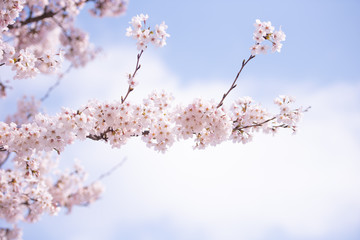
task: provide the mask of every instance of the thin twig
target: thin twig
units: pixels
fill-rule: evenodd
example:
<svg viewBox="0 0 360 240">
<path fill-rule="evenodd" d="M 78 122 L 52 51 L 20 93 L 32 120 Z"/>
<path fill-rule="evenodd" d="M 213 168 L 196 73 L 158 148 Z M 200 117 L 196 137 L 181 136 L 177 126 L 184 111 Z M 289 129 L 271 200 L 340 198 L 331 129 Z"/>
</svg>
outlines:
<svg viewBox="0 0 360 240">
<path fill-rule="evenodd" d="M 70 43 L 72 40 L 72 38 L 67 34 L 67 30 L 63 27 L 61 23 L 54 18 L 52 17 L 51 19 L 60 27 L 63 33 L 67 38 Z"/>
<path fill-rule="evenodd" d="M 141 67 L 141 65 L 139 63 L 141 57 L 144 51 L 145 50 L 141 50 L 140 53 L 137 54 L 137 60 L 135 69 L 132 75 L 131 74 L 131 79 L 134 79 L 137 72 Z M 125 96 L 126 97 L 121 97 L 121 103 L 124 103 L 128 96 L 130 92 L 134 90 L 129 84 L 128 90 Z"/>
<path fill-rule="evenodd" d="M 260 123 L 256 123 L 251 125 L 241 126 L 239 125 L 232 130 L 234 131 L 242 131 L 240 130 L 253 127 L 257 127 L 261 126 L 266 123 L 276 119 L 276 117 L 274 117 L 269 119 L 268 119 Z"/>
<path fill-rule="evenodd" d="M 263 125 L 264 124 L 276 119 L 277 118 L 276 116 L 259 123 L 255 123 L 250 125 L 242 126 L 239 125 L 234 128 L 233 131 L 241 131 L 243 129 L 254 127 L 259 127 Z M 275 126 L 273 127 L 276 128 L 282 127 L 284 128 L 288 128 L 289 126 L 290 125 L 282 124 L 281 125 Z M 310 106 L 303 110 L 301 110 L 301 112 L 308 112 L 311 107 L 312 106 Z M 296 111 L 300 111 L 300 110 L 301 109 L 296 109 Z"/>
<path fill-rule="evenodd" d="M 127 157 L 123 158 L 121 162 L 120 162 L 114 166 L 108 171 L 101 175 L 99 177 L 97 180 L 98 181 L 102 180 L 102 179 L 111 175 L 114 171 L 120 167 L 126 162 L 127 158 L 125 158 Z"/>
<path fill-rule="evenodd" d="M 221 107 L 223 104 L 223 102 L 227 96 L 231 91 L 233 89 L 236 87 L 236 81 L 237 81 L 240 74 L 245 66 L 249 61 L 255 57 L 255 55 L 250 55 L 248 59 L 245 62 L 245 58 L 244 61 L 243 59 L 242 66 L 236 76 L 231 86 L 228 91 L 224 94 L 221 100 L 217 106 L 217 108 Z"/>
<path fill-rule="evenodd" d="M 60 74 L 56 82 L 48 89 L 46 93 L 40 100 L 42 102 L 46 100 L 49 96 L 52 91 L 59 85 L 65 74 L 69 73 L 73 66 L 72 63 L 65 72 Z"/>
</svg>

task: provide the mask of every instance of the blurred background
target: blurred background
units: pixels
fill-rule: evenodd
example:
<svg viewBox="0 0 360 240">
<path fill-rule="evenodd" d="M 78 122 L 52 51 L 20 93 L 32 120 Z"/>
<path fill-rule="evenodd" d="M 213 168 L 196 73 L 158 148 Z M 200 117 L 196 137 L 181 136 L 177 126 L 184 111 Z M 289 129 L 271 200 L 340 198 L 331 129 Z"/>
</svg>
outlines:
<svg viewBox="0 0 360 240">
<path fill-rule="evenodd" d="M 271 21 L 277 30 L 280 26 L 287 36 L 281 53 L 256 56 L 246 67 L 241 76 L 237 87 L 225 101 L 225 105 L 242 96 L 249 96 L 269 109 L 274 109 L 273 99 L 280 94 L 296 97 L 296 106 L 312 107 L 305 115 L 295 136 L 285 129 L 275 136 L 257 134 L 252 142 L 247 145 L 227 143 L 201 150 L 193 150 L 191 141 L 177 143 L 163 155 L 147 148 L 140 139 L 133 139 L 121 149 L 113 149 L 104 143 L 87 140 L 70 145 L 61 156 L 61 164 L 63 168 L 72 166 L 74 158 L 78 158 L 89 172 L 89 183 L 127 157 L 123 165 L 103 181 L 106 189 L 101 199 L 88 207 L 76 207 L 69 216 L 63 210 L 58 217 L 45 216 L 37 224 L 22 224 L 25 239 L 46 239 L 93 240 L 97 239 L 154 240 L 176 239 L 211 240 L 273 240 L 329 240 L 336 239 L 355 240 L 360 238 L 360 47 L 358 41 L 360 37 L 360 2 L 356 0 L 282 1 L 224 1 L 202 0 L 195 1 L 131 0 L 126 15 L 118 18 L 95 19 L 84 9 L 76 24 L 88 32 L 93 43 L 103 49 L 102 55 L 83 69 L 73 69 L 43 104 L 44 111 L 54 115 L 62 106 L 77 108 L 94 98 L 109 101 L 120 98 L 127 90 L 126 73 L 134 71 L 137 51 L 134 40 L 124 36 L 132 16 L 142 13 L 148 13 L 151 27 L 165 20 L 170 36 L 166 47 L 159 49 L 149 46 L 141 59 L 142 67 L 137 76 L 139 84 L 129 97 L 129 101 L 139 102 L 154 89 L 163 89 L 172 92 L 177 102 L 190 103 L 195 97 L 214 98 L 217 102 L 228 89 L 240 67 L 243 59 L 249 57 L 255 20 Z M 4 114 L 15 112 L 16 100 L 24 94 L 42 97 L 50 86 L 56 82 L 56 77 L 45 76 L 36 79 L 11 81 L 13 88 L 6 99 L 0 101 L 0 110 Z M 11 79 L 11 73 L 1 72 L 1 80 Z"/>
</svg>

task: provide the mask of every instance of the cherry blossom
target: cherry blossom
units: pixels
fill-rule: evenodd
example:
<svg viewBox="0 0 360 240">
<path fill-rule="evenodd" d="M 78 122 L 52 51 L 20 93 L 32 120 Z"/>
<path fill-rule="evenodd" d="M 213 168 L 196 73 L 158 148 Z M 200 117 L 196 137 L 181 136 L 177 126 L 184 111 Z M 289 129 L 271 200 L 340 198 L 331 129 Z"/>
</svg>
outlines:
<svg viewBox="0 0 360 240">
<path fill-rule="evenodd" d="M 34 78 L 40 73 L 46 74 L 58 72 L 61 67 L 63 55 L 75 67 L 83 67 L 97 55 L 99 49 L 90 43 L 89 37 L 87 33 L 75 27 L 75 20 L 86 4 L 93 4 L 89 11 L 94 17 L 110 17 L 119 16 L 125 13 L 128 4 L 128 0 L 95 0 L 91 1 L 79 0 L 6 0 L 0 2 L 0 67 L 6 65 L 10 66 L 15 73 L 14 79 L 21 79 Z"/>
<path fill-rule="evenodd" d="M 260 53 L 266 54 L 271 47 L 265 43 L 270 41 L 272 52 L 279 52 L 286 37 L 281 29 L 276 31 L 270 22 L 255 21 L 255 30 L 253 36 L 255 43 L 251 48 L 250 58 L 243 60 L 241 67 L 228 91 L 224 93 L 220 101 L 196 98 L 189 103 L 175 104 L 173 95 L 165 91 L 153 91 L 140 102 L 134 104 L 129 97 L 139 83 L 137 79 L 137 72 L 141 69 L 140 59 L 150 44 L 162 48 L 170 36 L 167 32 L 168 26 L 163 22 L 150 28 L 148 14 L 141 14 L 131 18 L 130 25 L 126 30 L 126 36 L 135 38 L 138 51 L 135 68 L 132 73 L 126 74 L 128 89 L 124 97 L 110 101 L 90 100 L 78 109 L 63 108 L 55 114 L 49 115 L 41 109 L 41 102 L 33 97 L 24 97 L 18 101 L 17 111 L 0 122 L 0 217 L 10 224 L 9 228 L 0 228 L 0 239 L 22 239 L 22 233 L 17 224 L 21 222 L 33 223 L 40 220 L 44 214 L 56 215 L 64 208 L 70 213 L 74 206 L 86 206 L 99 199 L 104 190 L 99 178 L 87 183 L 88 174 L 78 161 L 73 168 L 63 170 L 58 167 L 62 151 L 77 140 L 84 141 L 103 141 L 115 148 L 120 148 L 133 138 L 141 139 L 149 148 L 164 153 L 176 143 L 188 139 L 194 141 L 194 149 L 203 149 L 229 141 L 245 144 L 253 140 L 256 133 L 275 134 L 281 129 L 289 129 L 296 132 L 303 113 L 308 110 L 301 107 L 294 107 L 294 98 L 281 95 L 275 99 L 274 103 L 279 109 L 276 113 L 272 113 L 249 97 L 240 98 L 231 103 L 225 103 L 226 98 L 235 87 L 240 74 L 246 65 Z M 0 68 L 9 67 L 14 71 L 14 79 L 36 78 L 40 73 L 46 74 L 59 72 L 64 59 L 73 67 L 82 67 L 95 58 L 99 50 L 91 42 L 88 34 L 74 25 L 75 19 L 86 5 L 91 1 L 90 12 L 94 17 L 117 16 L 121 15 L 127 10 L 128 0 L 96 0 L 92 1 L 80 0 L 5 0 L 0 3 Z M 8 86 L 0 81 L 0 96 L 5 97 Z M 11 166 L 6 165 L 11 161 Z"/>
<path fill-rule="evenodd" d="M 147 47 L 147 45 L 150 41 L 154 45 L 158 47 L 162 47 L 166 45 L 166 38 L 171 37 L 166 31 L 168 27 L 163 21 L 160 25 L 155 25 L 155 30 L 151 30 L 151 28 L 146 26 L 149 16 L 142 14 L 133 17 L 130 23 L 132 26 L 128 27 L 126 32 L 126 36 L 131 37 L 137 40 L 137 50 L 145 50 Z"/>
<path fill-rule="evenodd" d="M 285 34 L 281 29 L 277 31 L 274 31 L 275 29 L 272 25 L 270 21 L 266 22 L 262 22 L 258 19 L 254 22 L 255 30 L 253 34 L 253 39 L 255 40 L 255 44 L 250 48 L 251 50 L 251 54 L 255 56 L 255 55 L 260 54 L 260 53 L 265 54 L 268 52 L 269 46 L 264 44 L 266 41 L 270 42 L 272 47 L 271 48 L 272 52 L 280 52 L 282 47 L 282 41 L 285 41 L 286 36 Z"/>
<path fill-rule="evenodd" d="M 186 106 L 173 106 L 173 97 L 165 92 L 154 92 L 143 100 L 143 104 L 124 103 L 117 101 L 102 103 L 94 100 L 81 107 L 82 111 L 65 108 L 58 114 L 51 116 L 41 113 L 36 114 L 32 122 L 20 124 L 0 122 L 0 145 L 22 157 L 30 157 L 34 151 L 50 151 L 54 149 L 61 153 L 67 145 L 71 144 L 77 139 L 84 140 L 88 138 L 95 140 L 106 140 L 112 147 L 119 148 L 126 143 L 128 139 L 137 136 L 141 136 L 148 146 L 160 151 L 164 151 L 173 144 L 175 140 L 194 138 L 196 144 L 195 147 L 204 148 L 209 145 L 215 145 L 230 139 L 238 134 L 244 134 L 244 129 L 248 129 L 245 132 L 262 130 L 267 133 L 280 127 L 295 129 L 303 111 L 299 108 L 290 108 L 293 101 L 291 97 L 281 96 L 274 101 L 280 108 L 279 114 L 270 114 L 258 105 L 251 105 L 252 101 L 249 97 L 236 101 L 229 110 L 223 106 L 219 108 L 215 102 L 210 102 L 199 99 L 195 99 L 193 103 Z"/>
<path fill-rule="evenodd" d="M 127 0 L 98 0 L 94 2 L 94 6 L 91 10 L 90 8 L 90 13 L 94 15 L 94 16 L 103 17 L 107 16 L 110 17 L 118 16 L 122 15 L 126 12 L 127 8 L 128 2 Z"/>
</svg>

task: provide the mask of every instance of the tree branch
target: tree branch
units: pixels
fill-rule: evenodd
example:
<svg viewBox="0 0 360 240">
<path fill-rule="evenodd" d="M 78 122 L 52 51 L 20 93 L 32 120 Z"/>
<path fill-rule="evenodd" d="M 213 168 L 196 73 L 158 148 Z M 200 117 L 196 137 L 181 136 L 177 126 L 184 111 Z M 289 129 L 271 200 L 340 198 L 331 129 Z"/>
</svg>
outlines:
<svg viewBox="0 0 360 240">
<path fill-rule="evenodd" d="M 69 73 L 73 66 L 72 63 L 65 72 L 60 74 L 56 82 L 51 86 L 49 88 L 46 93 L 40 100 L 42 102 L 43 102 L 48 98 L 50 94 L 60 83 L 65 74 Z"/>
<path fill-rule="evenodd" d="M 30 23 L 37 22 L 45 19 L 54 17 L 54 16 L 60 12 L 65 10 L 66 9 L 65 7 L 55 12 L 49 11 L 47 12 L 46 10 L 42 15 L 35 17 L 31 17 L 31 14 L 29 18 L 23 21 L 18 22 L 8 26 L 8 27 L 10 30 L 16 28 L 21 27 Z"/>
<path fill-rule="evenodd" d="M 217 106 L 217 108 L 221 107 L 223 104 L 223 102 L 227 96 L 231 91 L 233 89 L 236 87 L 236 81 L 237 81 L 239 76 L 243 69 L 249 61 L 255 57 L 255 55 L 250 55 L 248 59 L 245 62 L 245 58 L 244 61 L 243 59 L 242 66 L 236 76 L 231 86 L 228 91 L 224 94 L 221 100 Z"/>
<path fill-rule="evenodd" d="M 276 116 L 259 123 L 255 123 L 250 125 L 242 126 L 239 125 L 234 128 L 233 131 L 240 131 L 247 128 L 255 127 L 259 127 L 263 125 L 264 124 L 276 119 L 277 118 Z M 295 109 L 295 111 L 302 112 L 308 112 L 310 110 L 311 106 L 310 106 L 303 110 L 299 109 Z M 284 124 L 280 124 L 282 125 L 273 126 L 273 128 L 277 128 L 281 127 L 285 128 L 289 128 L 289 125 Z"/>
<path fill-rule="evenodd" d="M 241 126 L 240 125 L 236 126 L 233 130 L 233 132 L 236 131 L 241 131 L 243 129 L 254 127 L 258 127 L 263 125 L 264 124 L 276 119 L 276 117 L 274 117 L 269 119 L 268 119 L 260 123 L 256 123 L 251 125 Z"/>
<path fill-rule="evenodd" d="M 122 159 L 122 161 L 117 164 L 108 171 L 101 175 L 99 177 L 97 180 L 98 181 L 102 180 L 102 179 L 111 175 L 114 171 L 120 167 L 126 162 L 127 158 L 126 157 Z"/>
<path fill-rule="evenodd" d="M 135 69 L 133 73 L 130 78 L 133 79 L 134 79 L 137 72 L 141 67 L 141 65 L 139 63 L 141 57 L 144 51 L 145 50 L 141 50 L 139 54 L 137 54 L 137 60 Z M 132 88 L 129 84 L 128 90 L 125 96 L 126 97 L 121 97 L 121 103 L 124 103 L 128 96 L 130 92 L 134 90 L 134 88 Z"/>
<path fill-rule="evenodd" d="M 91 134 L 87 136 L 86 137 L 88 138 L 96 141 L 103 140 L 106 142 L 108 140 L 107 133 L 115 131 L 110 127 L 108 127 L 108 129 L 98 135 L 95 135 Z"/>
</svg>

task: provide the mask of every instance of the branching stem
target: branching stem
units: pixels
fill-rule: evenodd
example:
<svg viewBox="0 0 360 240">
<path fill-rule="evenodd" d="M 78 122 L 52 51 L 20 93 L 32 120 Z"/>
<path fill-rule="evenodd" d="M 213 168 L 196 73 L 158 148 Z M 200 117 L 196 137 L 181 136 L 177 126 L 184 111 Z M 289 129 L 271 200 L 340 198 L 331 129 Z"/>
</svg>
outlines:
<svg viewBox="0 0 360 240">
<path fill-rule="evenodd" d="M 263 125 L 264 124 L 276 119 L 276 117 L 272 117 L 272 118 L 266 120 L 262 122 L 249 125 L 243 126 L 239 125 L 234 128 L 233 131 L 233 132 L 236 131 L 241 131 L 243 129 L 254 127 L 258 127 Z"/>
<path fill-rule="evenodd" d="M 221 107 L 223 104 L 223 102 L 227 96 L 231 91 L 232 90 L 237 86 L 236 83 L 237 79 L 238 81 L 239 76 L 241 73 L 243 69 L 249 61 L 255 57 L 255 55 L 250 55 L 248 59 L 246 60 L 244 59 L 242 63 L 242 65 L 233 82 L 231 86 L 228 91 L 224 94 L 223 95 L 222 99 L 221 100 L 217 106 L 217 108 Z"/>
<path fill-rule="evenodd" d="M 43 102 L 48 98 L 50 94 L 61 82 L 61 81 L 63 78 L 65 74 L 69 73 L 73 66 L 74 65 L 70 65 L 67 70 L 63 73 L 60 74 L 56 82 L 51 86 L 49 88 L 45 94 L 40 100 L 42 102 Z"/>
<path fill-rule="evenodd" d="M 10 30 L 16 28 L 21 27 L 30 23 L 37 22 L 38 22 L 45 19 L 54 17 L 54 16 L 60 12 L 65 10 L 67 8 L 63 8 L 55 12 L 49 11 L 43 11 L 45 12 L 41 15 L 34 17 L 33 17 L 30 15 L 26 20 L 22 21 L 20 21 L 20 27 L 19 25 L 18 27 L 19 23 L 15 23 L 11 25 L 8 26 L 8 27 Z"/>
<path fill-rule="evenodd" d="M 145 50 L 141 50 L 140 53 L 137 54 L 137 60 L 135 69 L 133 73 L 130 77 L 132 79 L 134 79 L 137 72 L 141 67 L 140 60 L 141 57 L 144 51 Z M 132 88 L 129 84 L 128 90 L 125 96 L 126 97 L 121 97 L 121 103 L 123 104 L 127 98 L 130 93 L 130 92 L 134 90 L 134 88 Z"/>
<path fill-rule="evenodd" d="M 106 177 L 110 176 L 114 171 L 120 167 L 126 162 L 127 158 L 125 158 L 127 157 L 123 158 L 121 162 L 120 162 L 114 166 L 108 171 L 99 176 L 100 177 L 96 180 L 99 181 L 105 178 Z"/>
</svg>

